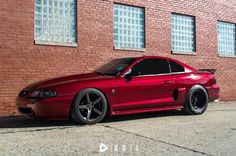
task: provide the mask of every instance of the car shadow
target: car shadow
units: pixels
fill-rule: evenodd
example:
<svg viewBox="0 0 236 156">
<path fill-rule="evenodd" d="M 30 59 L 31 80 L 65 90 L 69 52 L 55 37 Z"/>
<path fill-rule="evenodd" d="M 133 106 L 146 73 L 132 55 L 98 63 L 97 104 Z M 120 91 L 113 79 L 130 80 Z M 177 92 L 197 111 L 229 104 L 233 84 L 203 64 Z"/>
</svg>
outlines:
<svg viewBox="0 0 236 156">
<path fill-rule="evenodd" d="M 0 129 L 3 128 L 30 128 L 39 127 L 37 128 L 44 127 L 48 127 L 70 126 L 75 125 L 75 123 L 69 120 L 41 120 L 29 117 L 21 116 L 15 116 L 11 117 L 0 117 Z"/>
<path fill-rule="evenodd" d="M 131 120 L 136 120 L 148 118 L 158 118 L 172 116 L 183 116 L 187 115 L 182 112 L 183 111 L 177 110 L 173 110 L 169 111 L 165 111 L 144 113 L 128 115 L 114 116 L 108 117 L 104 119 L 103 123 L 115 122 L 119 122 Z"/>
<path fill-rule="evenodd" d="M 0 117 L 0 129 L 9 128 L 34 128 L 53 127 L 64 127 L 77 126 L 81 126 L 83 125 L 78 125 L 74 122 L 70 120 L 40 120 L 28 117 L 22 116 L 15 116 L 11 117 Z M 115 116 L 109 117 L 107 117 L 101 122 L 104 123 L 119 122 L 131 120 L 138 120 L 148 118 L 158 118 L 170 116 L 180 116 L 184 115 L 181 111 L 175 110 L 173 111 L 168 111 L 158 112 L 146 113 L 130 115 Z"/>
</svg>

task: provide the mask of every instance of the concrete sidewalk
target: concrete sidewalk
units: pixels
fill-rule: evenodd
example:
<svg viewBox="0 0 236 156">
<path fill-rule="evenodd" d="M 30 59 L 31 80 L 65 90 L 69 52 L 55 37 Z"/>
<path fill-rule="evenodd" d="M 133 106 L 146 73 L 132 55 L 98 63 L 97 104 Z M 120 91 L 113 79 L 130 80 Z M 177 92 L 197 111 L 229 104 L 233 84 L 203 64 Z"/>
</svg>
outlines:
<svg viewBox="0 0 236 156">
<path fill-rule="evenodd" d="M 39 121 L 24 117 L 20 117 L 0 118 L 0 155 L 76 155 L 74 156 L 83 155 L 217 155 L 232 156 L 236 155 L 236 102 L 228 102 L 226 103 L 211 103 L 207 111 L 202 115 L 192 116 L 184 115 L 177 111 L 160 112 L 126 116 L 114 117 L 107 119 L 103 122 L 95 125 L 83 126 L 74 125 L 74 123 L 67 121 Z M 101 146 L 102 153 L 99 152 Z"/>
</svg>

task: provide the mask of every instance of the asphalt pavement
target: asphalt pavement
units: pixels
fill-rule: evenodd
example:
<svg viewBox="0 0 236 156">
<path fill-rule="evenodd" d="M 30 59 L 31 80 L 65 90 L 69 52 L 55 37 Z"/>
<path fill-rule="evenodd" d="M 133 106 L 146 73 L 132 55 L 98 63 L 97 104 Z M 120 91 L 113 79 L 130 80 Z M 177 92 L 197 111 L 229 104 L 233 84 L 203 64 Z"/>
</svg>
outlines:
<svg viewBox="0 0 236 156">
<path fill-rule="evenodd" d="M 225 103 L 210 103 L 208 109 L 203 115 L 192 116 L 183 114 L 179 111 L 170 111 L 121 116 L 108 118 L 103 122 L 98 124 L 85 126 L 77 125 L 70 121 L 42 121 L 20 116 L 16 117 L 4 117 L 0 118 L 0 155 L 5 156 L 9 155 L 24 156 L 32 155 L 37 156 L 48 156 L 72 155 L 76 156 L 81 155 L 156 155 L 154 156 L 163 155 L 191 155 L 236 156 L 236 102 L 229 102 Z"/>
</svg>

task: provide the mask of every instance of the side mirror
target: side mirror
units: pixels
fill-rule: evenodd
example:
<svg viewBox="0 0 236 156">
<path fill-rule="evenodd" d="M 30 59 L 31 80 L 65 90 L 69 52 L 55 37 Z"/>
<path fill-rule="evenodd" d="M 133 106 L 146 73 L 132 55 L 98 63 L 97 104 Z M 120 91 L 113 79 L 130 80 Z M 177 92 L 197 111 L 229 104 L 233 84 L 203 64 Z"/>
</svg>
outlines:
<svg viewBox="0 0 236 156">
<path fill-rule="evenodd" d="M 132 73 L 127 73 L 129 74 L 125 74 L 124 77 L 125 79 L 129 81 L 132 80 Z"/>
<path fill-rule="evenodd" d="M 124 74 L 124 78 L 129 81 L 133 79 L 131 78 L 134 76 L 139 76 L 140 74 L 140 73 L 131 69 Z"/>
</svg>

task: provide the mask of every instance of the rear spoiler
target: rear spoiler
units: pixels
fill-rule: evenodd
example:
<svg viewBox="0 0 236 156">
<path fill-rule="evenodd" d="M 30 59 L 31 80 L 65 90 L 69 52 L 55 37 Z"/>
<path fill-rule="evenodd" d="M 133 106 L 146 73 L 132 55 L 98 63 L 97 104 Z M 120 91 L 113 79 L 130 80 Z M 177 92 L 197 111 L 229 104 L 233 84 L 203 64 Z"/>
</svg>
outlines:
<svg viewBox="0 0 236 156">
<path fill-rule="evenodd" d="M 215 74 L 216 70 L 217 69 L 198 69 L 198 71 L 209 72 L 212 74 Z"/>
</svg>

